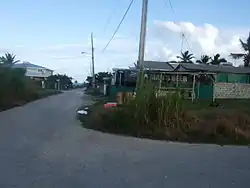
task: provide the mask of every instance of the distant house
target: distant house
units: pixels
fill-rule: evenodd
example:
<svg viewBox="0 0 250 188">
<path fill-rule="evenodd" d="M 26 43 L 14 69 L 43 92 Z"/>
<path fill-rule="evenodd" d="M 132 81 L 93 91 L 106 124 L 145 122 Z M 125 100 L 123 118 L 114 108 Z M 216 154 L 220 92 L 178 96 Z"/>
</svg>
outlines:
<svg viewBox="0 0 250 188">
<path fill-rule="evenodd" d="M 184 63 L 178 65 L 174 71 L 180 74 L 188 76 L 190 79 L 191 83 L 193 83 L 193 87 L 194 97 L 198 99 L 212 99 L 210 98 L 219 99 L 249 99 L 250 97 L 250 68 L 246 67 L 236 67 L 228 65 L 213 65 L 191 64 L 182 64 Z M 212 78 L 211 82 L 207 81 L 205 78 L 209 76 Z M 193 82 L 191 81 L 196 80 Z"/>
<path fill-rule="evenodd" d="M 48 68 L 37 65 L 27 62 L 22 62 L 24 63 L 20 63 L 13 65 L 13 68 L 24 68 L 26 71 L 26 76 L 30 77 L 31 79 L 40 80 L 44 80 L 48 77 L 52 75 L 53 75 L 53 70 L 52 70 Z"/>
</svg>

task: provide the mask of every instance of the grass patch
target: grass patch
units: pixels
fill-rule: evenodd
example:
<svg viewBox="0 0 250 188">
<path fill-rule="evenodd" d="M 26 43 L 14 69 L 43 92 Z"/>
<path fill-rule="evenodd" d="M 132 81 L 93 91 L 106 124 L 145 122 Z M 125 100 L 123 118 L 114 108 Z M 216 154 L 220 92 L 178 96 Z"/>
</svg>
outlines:
<svg viewBox="0 0 250 188">
<path fill-rule="evenodd" d="M 249 108 L 250 100 L 221 100 L 217 101 L 217 105 L 211 105 L 211 102 L 207 101 L 198 101 L 192 105 L 192 101 L 182 100 L 178 92 L 164 97 L 156 97 L 153 87 L 149 85 L 141 89 L 138 90 L 135 99 L 130 101 L 124 105 L 116 108 L 104 109 L 103 102 L 98 102 L 91 106 L 89 111 L 89 115 L 80 118 L 84 127 L 111 133 L 133 136 L 143 138 L 147 138 L 163 140 L 179 141 L 195 143 L 214 143 L 222 145 L 228 144 L 239 145 L 245 145 L 250 144 L 250 125 Z"/>
<path fill-rule="evenodd" d="M 100 96 L 104 94 L 97 88 L 89 88 L 85 90 L 85 94 L 93 96 Z"/>
<path fill-rule="evenodd" d="M 18 98 L 13 96 L 12 98 L 11 96 L 2 101 L 0 101 L 0 111 L 3 111 L 14 107 L 21 106 L 29 102 L 37 100 L 43 98 L 53 95 L 59 94 L 63 92 L 56 90 L 36 89 L 38 90 L 27 90 L 24 92 Z"/>
</svg>

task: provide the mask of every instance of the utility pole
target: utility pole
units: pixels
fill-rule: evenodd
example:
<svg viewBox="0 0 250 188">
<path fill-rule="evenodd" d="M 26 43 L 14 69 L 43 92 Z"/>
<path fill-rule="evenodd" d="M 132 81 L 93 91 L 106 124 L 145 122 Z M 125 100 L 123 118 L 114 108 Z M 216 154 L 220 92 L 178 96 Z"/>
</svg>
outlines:
<svg viewBox="0 0 250 188">
<path fill-rule="evenodd" d="M 93 37 L 93 31 L 91 34 L 91 44 L 92 58 L 92 87 L 95 88 L 95 74 L 94 67 L 95 69 L 94 64 L 94 52 Z"/>
<path fill-rule="evenodd" d="M 139 69 L 140 67 L 140 77 L 138 81 L 141 82 L 143 78 L 144 63 L 145 45 L 146 38 L 147 20 L 148 2 L 148 0 L 142 0 L 142 5 L 141 22 L 140 35 L 139 48 L 139 52 L 138 61 L 137 65 Z"/>
</svg>

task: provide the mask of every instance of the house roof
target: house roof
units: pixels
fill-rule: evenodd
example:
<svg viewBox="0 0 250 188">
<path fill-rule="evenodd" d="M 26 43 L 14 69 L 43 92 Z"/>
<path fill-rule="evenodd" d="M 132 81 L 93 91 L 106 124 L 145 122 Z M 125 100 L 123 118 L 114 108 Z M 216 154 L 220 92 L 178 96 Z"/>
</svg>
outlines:
<svg viewBox="0 0 250 188">
<path fill-rule="evenodd" d="M 171 64 L 167 62 L 153 61 L 144 61 L 144 69 L 147 70 L 151 70 L 168 71 L 173 71 L 174 69 L 174 68 Z M 135 67 L 130 67 L 125 69 L 123 68 L 113 68 L 113 71 L 136 71 L 140 70 Z"/>
<path fill-rule="evenodd" d="M 53 71 L 50 69 L 42 66 L 36 65 L 28 62 L 24 62 L 22 63 L 18 63 L 13 65 L 14 68 L 26 68 L 24 69 L 29 68 L 37 68 L 50 70 Z"/>
<path fill-rule="evenodd" d="M 244 67 L 238 67 L 223 65 L 211 65 L 199 64 L 185 63 L 181 63 L 176 67 L 175 71 L 186 72 L 210 72 L 219 73 L 219 72 L 223 73 L 227 73 L 244 74 L 250 74 L 250 68 Z"/>
<path fill-rule="evenodd" d="M 144 68 L 147 70 L 156 70 L 169 71 L 173 71 L 174 69 L 174 68 L 171 64 L 167 62 L 153 61 L 144 61 Z"/>
<path fill-rule="evenodd" d="M 250 68 L 246 67 L 235 67 L 231 65 L 211 65 L 203 64 L 183 63 L 178 63 L 174 61 L 167 62 L 153 61 L 144 61 L 144 69 L 147 70 L 154 70 L 170 72 L 172 71 L 187 72 L 202 72 L 221 73 L 225 73 L 244 74 L 250 74 Z M 112 69 L 115 70 L 124 70 L 135 71 L 137 70 L 133 67 L 130 67 L 130 69 Z"/>
</svg>

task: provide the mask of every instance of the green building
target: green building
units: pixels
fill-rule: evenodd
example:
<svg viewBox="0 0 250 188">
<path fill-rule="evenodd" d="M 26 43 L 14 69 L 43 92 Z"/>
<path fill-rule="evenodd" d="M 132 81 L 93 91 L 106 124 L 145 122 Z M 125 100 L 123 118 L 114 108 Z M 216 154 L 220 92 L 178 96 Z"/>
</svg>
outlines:
<svg viewBox="0 0 250 188">
<path fill-rule="evenodd" d="M 250 83 L 249 85 L 250 68 L 242 67 L 235 67 L 231 65 L 211 65 L 199 64 L 183 63 L 173 64 L 168 62 L 146 61 L 144 62 L 145 76 L 154 82 L 160 94 L 162 94 L 174 91 L 178 88 L 182 91 L 184 97 L 194 100 L 199 99 L 203 100 L 219 98 L 226 98 L 230 99 L 239 98 L 250 98 Z M 115 97 L 117 92 L 134 92 L 136 85 L 136 78 L 139 70 L 135 68 L 130 68 L 128 69 L 114 69 L 112 84 L 110 88 L 110 93 L 112 97 Z"/>
</svg>

